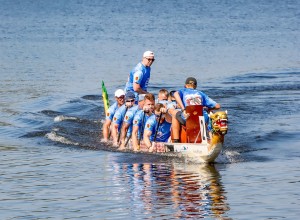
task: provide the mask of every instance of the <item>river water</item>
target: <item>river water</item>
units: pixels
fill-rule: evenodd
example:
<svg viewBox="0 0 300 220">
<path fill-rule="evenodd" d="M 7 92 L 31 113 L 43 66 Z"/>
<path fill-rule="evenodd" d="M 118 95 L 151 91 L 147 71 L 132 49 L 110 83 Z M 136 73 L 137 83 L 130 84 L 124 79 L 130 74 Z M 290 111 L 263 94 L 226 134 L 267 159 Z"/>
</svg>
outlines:
<svg viewBox="0 0 300 220">
<path fill-rule="evenodd" d="M 194 0 L 88 1 L 57 0 L 49 1 L 33 1 L 0 0 L 0 7 L 0 157 L 0 219 L 234 219 L 297 219 L 300 214 L 300 128 L 299 124 L 300 94 L 300 2 L 295 0 L 283 1 L 198 1 Z M 117 152 L 100 143 L 102 121 L 104 117 L 100 82 L 104 80 L 111 100 L 116 89 L 124 87 L 129 72 L 141 59 L 144 50 L 153 50 L 157 57 L 152 69 L 149 91 L 155 93 L 162 87 L 170 90 L 182 88 L 186 76 L 195 76 L 198 80 L 200 89 L 221 104 L 223 110 L 228 110 L 229 120 L 229 129 L 222 152 L 213 165 L 194 164 L 172 158 Z"/>
</svg>

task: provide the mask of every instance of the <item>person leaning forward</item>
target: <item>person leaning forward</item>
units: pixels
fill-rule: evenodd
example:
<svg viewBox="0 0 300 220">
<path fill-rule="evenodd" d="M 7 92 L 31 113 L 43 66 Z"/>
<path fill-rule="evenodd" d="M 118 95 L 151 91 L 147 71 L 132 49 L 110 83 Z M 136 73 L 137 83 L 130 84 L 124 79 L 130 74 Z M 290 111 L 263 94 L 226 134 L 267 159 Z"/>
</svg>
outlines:
<svg viewBox="0 0 300 220">
<path fill-rule="evenodd" d="M 133 120 L 132 139 L 133 150 L 136 151 L 138 151 L 140 147 L 140 142 L 143 138 L 143 134 L 145 126 L 145 124 L 147 120 L 152 114 L 154 110 L 155 101 L 155 97 L 154 94 L 150 93 L 149 93 L 144 96 L 144 103 L 143 108 L 136 112 L 136 113 Z"/>
<path fill-rule="evenodd" d="M 186 120 L 189 116 L 189 114 L 186 114 L 185 109 L 186 106 L 197 105 L 202 105 L 204 108 L 203 113 L 207 126 L 209 123 L 209 118 L 207 112 L 212 111 L 210 110 L 220 109 L 221 106 L 209 97 L 203 92 L 199 90 L 195 89 L 197 88 L 197 80 L 193 77 L 188 77 L 185 82 L 185 87 L 179 90 L 174 93 L 174 99 L 175 97 L 177 103 L 181 110 L 182 111 L 175 110 L 169 111 L 172 115 L 172 126 L 173 138 L 173 142 L 178 142 L 179 140 L 180 124 L 185 124 Z M 209 135 L 211 136 L 211 128 L 208 126 Z"/>
<path fill-rule="evenodd" d="M 144 132 L 144 144 L 148 147 L 148 151 L 151 152 L 153 151 L 155 144 L 155 142 L 167 142 L 170 136 L 171 132 L 170 133 L 171 123 L 172 120 L 169 114 L 165 114 L 167 113 L 167 109 L 165 107 L 162 103 L 156 103 L 154 109 L 154 114 L 148 118 L 145 125 Z"/>
<path fill-rule="evenodd" d="M 112 123 L 112 129 L 113 145 L 118 147 L 120 139 L 120 134 L 123 123 L 125 116 L 128 112 L 133 111 L 131 110 L 138 107 L 135 105 L 134 104 L 135 100 L 135 96 L 133 92 L 130 91 L 125 94 L 125 104 L 120 107 L 115 113 Z"/>
<path fill-rule="evenodd" d="M 143 109 L 144 103 L 144 98 L 145 94 L 140 94 L 139 97 L 138 105 L 135 105 L 128 110 L 124 117 L 122 126 L 120 132 L 120 147 L 117 149 L 121 150 L 125 150 L 126 144 L 126 136 L 128 140 L 129 139 L 131 138 L 133 127 L 133 120 L 136 113 L 138 111 L 141 109 Z M 126 105 L 130 106 L 130 104 L 133 105 L 133 102 L 129 103 L 126 103 Z M 134 95 L 131 91 L 127 92 L 130 93 L 134 96 Z"/>
<path fill-rule="evenodd" d="M 147 90 L 151 72 L 151 66 L 155 60 L 153 51 L 145 51 L 143 55 L 142 61 L 135 66 L 131 71 L 129 75 L 128 80 L 125 87 L 125 92 L 130 91 L 134 92 L 135 93 L 136 101 L 138 100 L 138 95 L 140 94 L 144 94 L 148 93 Z"/>
<path fill-rule="evenodd" d="M 115 98 L 116 102 L 108 108 L 108 110 L 106 114 L 105 122 L 103 124 L 103 139 L 101 139 L 101 142 L 107 142 L 109 138 L 111 130 L 110 126 L 113 119 L 115 112 L 124 104 L 125 96 L 125 92 L 121 89 L 119 89 L 115 91 Z"/>
</svg>

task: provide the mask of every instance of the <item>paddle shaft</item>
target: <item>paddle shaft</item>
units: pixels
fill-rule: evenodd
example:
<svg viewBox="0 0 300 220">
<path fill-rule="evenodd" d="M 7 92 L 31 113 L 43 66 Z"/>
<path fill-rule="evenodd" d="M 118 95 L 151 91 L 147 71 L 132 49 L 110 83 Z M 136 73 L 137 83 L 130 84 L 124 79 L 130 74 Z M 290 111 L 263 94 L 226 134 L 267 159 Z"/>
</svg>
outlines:
<svg viewBox="0 0 300 220">
<path fill-rule="evenodd" d="M 160 124 L 160 122 L 162 115 L 162 111 L 159 116 L 158 122 L 156 128 L 155 134 L 153 142 L 156 142 L 157 135 Z"/>
<path fill-rule="evenodd" d="M 127 139 L 125 145 L 126 148 L 128 144 L 128 143 L 131 138 L 132 134 L 130 134 L 130 135 Z"/>
<path fill-rule="evenodd" d="M 144 125 L 145 117 L 145 112 L 143 112 L 142 126 L 141 133 L 138 141 L 138 145 L 140 145 L 141 140 L 144 132 L 143 133 L 144 129 Z"/>
</svg>

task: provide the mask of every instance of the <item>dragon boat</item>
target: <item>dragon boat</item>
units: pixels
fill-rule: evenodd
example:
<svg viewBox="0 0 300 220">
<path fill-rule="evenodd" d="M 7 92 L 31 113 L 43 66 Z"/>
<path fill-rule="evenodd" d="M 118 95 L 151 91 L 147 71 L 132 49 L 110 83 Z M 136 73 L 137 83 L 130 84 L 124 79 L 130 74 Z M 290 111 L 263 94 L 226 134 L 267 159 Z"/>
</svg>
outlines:
<svg viewBox="0 0 300 220">
<path fill-rule="evenodd" d="M 227 111 L 218 111 L 214 113 L 210 112 L 209 116 L 211 119 L 212 129 L 210 138 L 208 138 L 208 133 L 207 131 L 203 114 L 203 106 L 199 105 L 192 106 L 186 106 L 186 112 L 190 114 L 189 118 L 186 120 L 186 124 L 184 127 L 182 124 L 180 131 L 180 139 L 179 143 L 172 143 L 171 138 L 169 142 L 155 142 L 153 145 L 153 151 L 149 153 L 149 150 L 141 140 L 139 152 L 143 153 L 156 154 L 183 158 L 193 162 L 200 163 L 209 163 L 214 162 L 222 150 L 224 141 L 224 137 L 227 133 L 228 127 L 228 120 Z M 129 140 L 128 145 L 124 151 L 129 152 L 133 152 L 131 140 Z"/>
<path fill-rule="evenodd" d="M 139 152 L 143 153 L 156 154 L 179 157 L 189 159 L 194 162 L 205 163 L 209 163 L 214 162 L 222 150 L 224 142 L 224 138 L 227 133 L 228 127 L 228 120 L 227 111 L 218 111 L 214 113 L 210 112 L 209 116 L 211 120 L 211 137 L 208 138 L 208 133 L 206 128 L 205 121 L 203 114 L 203 105 L 192 105 L 186 107 L 186 112 L 190 114 L 186 121 L 185 127 L 182 124 L 180 131 L 180 138 L 179 143 L 172 143 L 172 130 L 171 133 L 171 137 L 169 142 L 155 142 L 153 151 L 149 153 L 149 150 L 141 140 Z M 102 94 L 105 111 L 106 112 L 109 106 L 109 101 L 106 88 L 102 80 Z M 126 152 L 134 152 L 131 140 L 127 141 L 128 145 L 125 149 Z"/>
</svg>

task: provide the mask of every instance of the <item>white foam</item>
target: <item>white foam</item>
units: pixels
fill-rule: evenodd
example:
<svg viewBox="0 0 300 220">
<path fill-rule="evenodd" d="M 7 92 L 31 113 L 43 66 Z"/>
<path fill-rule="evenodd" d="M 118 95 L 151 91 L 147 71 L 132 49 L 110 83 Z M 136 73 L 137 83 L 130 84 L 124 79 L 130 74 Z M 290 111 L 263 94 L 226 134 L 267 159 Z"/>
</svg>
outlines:
<svg viewBox="0 0 300 220">
<path fill-rule="evenodd" d="M 53 131 L 51 132 L 46 134 L 45 137 L 46 137 L 51 140 L 57 142 L 70 145 L 77 145 L 75 146 L 79 145 L 79 143 L 73 142 L 64 137 L 58 135 Z"/>
<path fill-rule="evenodd" d="M 240 157 L 240 153 L 236 151 L 230 150 L 231 151 L 227 150 L 223 150 L 219 155 L 216 160 L 217 163 L 235 163 L 240 161 L 241 160 Z"/>
<path fill-rule="evenodd" d="M 58 117 L 57 115 L 54 119 L 55 122 L 60 122 L 66 120 L 77 120 L 77 118 L 75 117 L 71 117 L 60 115 Z"/>
</svg>

